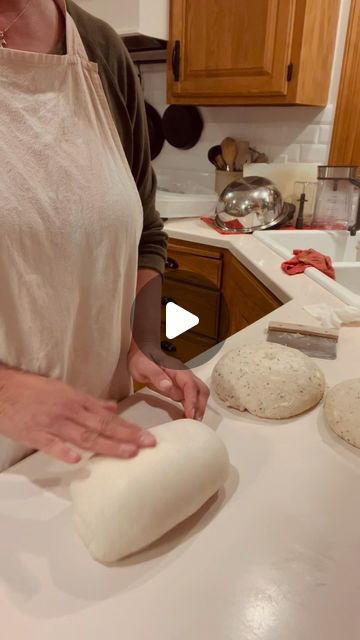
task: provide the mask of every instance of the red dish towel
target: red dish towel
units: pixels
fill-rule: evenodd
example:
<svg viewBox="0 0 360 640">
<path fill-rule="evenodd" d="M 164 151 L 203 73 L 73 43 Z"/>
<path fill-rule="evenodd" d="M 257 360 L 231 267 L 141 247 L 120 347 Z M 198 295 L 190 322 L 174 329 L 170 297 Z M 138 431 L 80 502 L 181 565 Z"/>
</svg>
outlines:
<svg viewBox="0 0 360 640">
<path fill-rule="evenodd" d="M 293 275 L 303 273 L 307 267 L 313 267 L 321 271 L 331 278 L 335 280 L 335 271 L 332 264 L 331 258 L 312 249 L 304 250 L 295 249 L 293 251 L 294 257 L 282 263 L 282 270 L 289 275 Z"/>
</svg>

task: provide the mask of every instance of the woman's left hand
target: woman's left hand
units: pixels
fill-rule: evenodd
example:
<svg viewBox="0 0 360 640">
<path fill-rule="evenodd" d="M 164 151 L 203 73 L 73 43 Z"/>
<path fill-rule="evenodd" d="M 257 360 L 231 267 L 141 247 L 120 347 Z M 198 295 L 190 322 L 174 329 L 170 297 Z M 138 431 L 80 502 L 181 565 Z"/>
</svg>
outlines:
<svg viewBox="0 0 360 640">
<path fill-rule="evenodd" d="M 178 360 L 164 354 L 160 348 L 148 346 L 140 349 L 133 343 L 128 355 L 128 368 L 131 376 L 138 382 L 144 384 L 153 390 L 183 405 L 185 417 L 191 419 L 202 420 L 206 407 L 209 395 L 209 388 Z"/>
</svg>

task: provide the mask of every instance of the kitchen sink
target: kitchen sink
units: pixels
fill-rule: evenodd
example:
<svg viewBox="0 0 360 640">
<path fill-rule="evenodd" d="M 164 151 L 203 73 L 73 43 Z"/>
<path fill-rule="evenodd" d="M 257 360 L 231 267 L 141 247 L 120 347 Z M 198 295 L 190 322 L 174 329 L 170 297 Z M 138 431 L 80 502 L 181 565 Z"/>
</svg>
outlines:
<svg viewBox="0 0 360 640">
<path fill-rule="evenodd" d="M 351 236 L 349 232 L 345 231 L 309 230 L 270 230 L 268 231 L 257 231 L 253 235 L 283 258 L 286 259 L 292 256 L 293 249 L 309 249 L 311 248 L 331 257 L 334 262 L 351 262 L 356 261 L 356 246 L 360 239 L 360 232 L 355 236 Z"/>
<path fill-rule="evenodd" d="M 354 306 L 360 306 L 360 262 L 338 263 L 334 262 L 334 264 L 336 275 L 336 282 L 318 270 L 313 268 L 306 269 L 306 274 L 311 278 L 345 303 Z"/>
<path fill-rule="evenodd" d="M 360 306 L 360 262 L 356 262 L 356 247 L 360 240 L 360 232 L 355 236 L 351 236 L 349 232 L 345 231 L 307 230 L 276 230 L 272 231 L 259 231 L 254 233 L 255 237 L 285 260 L 293 256 L 293 249 L 314 249 L 326 255 L 330 256 L 333 261 L 336 274 L 336 282 L 315 268 L 307 268 L 305 272 L 307 276 L 325 288 L 331 293 L 345 303 L 354 306 Z"/>
</svg>

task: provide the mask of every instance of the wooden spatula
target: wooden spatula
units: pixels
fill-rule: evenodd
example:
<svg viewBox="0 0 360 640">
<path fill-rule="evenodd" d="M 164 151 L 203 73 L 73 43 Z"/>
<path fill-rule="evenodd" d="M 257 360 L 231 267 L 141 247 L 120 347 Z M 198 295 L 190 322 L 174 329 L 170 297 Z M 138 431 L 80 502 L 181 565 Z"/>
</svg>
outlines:
<svg viewBox="0 0 360 640">
<path fill-rule="evenodd" d="M 236 158 L 238 153 L 237 143 L 234 139 L 230 137 L 226 137 L 221 144 L 222 156 L 225 162 L 227 171 L 234 171 L 235 167 Z"/>
</svg>

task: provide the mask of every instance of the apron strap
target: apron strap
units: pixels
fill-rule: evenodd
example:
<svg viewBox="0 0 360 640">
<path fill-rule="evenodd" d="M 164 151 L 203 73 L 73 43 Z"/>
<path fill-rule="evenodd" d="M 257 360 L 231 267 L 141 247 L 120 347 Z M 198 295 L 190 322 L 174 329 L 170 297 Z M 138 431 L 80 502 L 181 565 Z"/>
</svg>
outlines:
<svg viewBox="0 0 360 640">
<path fill-rule="evenodd" d="M 67 10 L 66 4 L 66 0 L 54 0 L 60 10 L 64 15 L 65 19 L 66 31 L 66 39 L 67 55 L 76 55 L 85 60 L 88 61 L 88 56 L 75 23 L 70 15 Z"/>
</svg>

